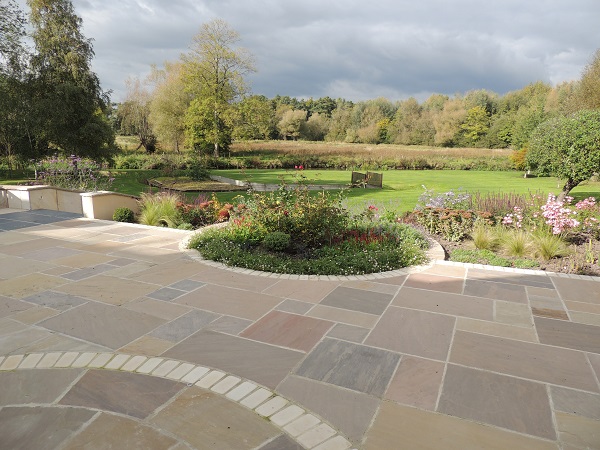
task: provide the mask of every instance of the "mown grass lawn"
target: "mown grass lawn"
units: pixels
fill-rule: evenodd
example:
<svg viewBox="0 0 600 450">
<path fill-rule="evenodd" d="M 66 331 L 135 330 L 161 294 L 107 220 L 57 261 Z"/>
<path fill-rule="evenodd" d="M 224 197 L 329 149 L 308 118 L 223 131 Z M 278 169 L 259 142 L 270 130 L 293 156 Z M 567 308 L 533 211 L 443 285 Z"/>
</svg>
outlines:
<svg viewBox="0 0 600 450">
<path fill-rule="evenodd" d="M 423 191 L 423 185 L 439 193 L 461 189 L 471 193 L 508 192 L 519 193 L 540 192 L 543 196 L 551 192 L 558 194 L 563 186 L 558 179 L 550 177 L 536 178 L 524 178 L 522 172 L 464 171 L 434 170 L 415 171 L 404 170 L 383 171 L 383 189 L 370 189 L 354 188 L 346 191 L 350 202 L 372 201 L 394 206 L 403 211 L 412 210 Z M 269 170 L 219 170 L 211 173 L 239 180 L 247 180 L 259 183 L 277 183 L 282 178 L 292 184 L 301 171 Z M 351 177 L 351 171 L 302 170 L 301 175 L 320 184 L 349 184 Z M 590 196 L 600 197 L 600 182 L 585 182 L 571 191 L 577 201 Z M 232 197 L 218 195 L 224 200 L 228 200 Z"/>
<path fill-rule="evenodd" d="M 412 210 L 423 191 L 423 185 L 440 193 L 460 189 L 473 193 L 502 192 L 527 193 L 540 192 L 543 196 L 550 192 L 558 194 L 563 184 L 555 178 L 524 178 L 522 172 L 429 170 L 418 171 L 408 170 L 383 171 L 383 189 L 365 189 L 359 188 L 347 189 L 346 194 L 350 203 L 375 202 L 404 211 Z M 294 183 L 299 175 L 303 175 L 307 180 L 322 184 L 350 184 L 351 171 L 331 170 L 270 170 L 248 169 L 243 171 L 239 170 L 213 170 L 212 174 L 240 180 L 262 183 L 279 183 L 282 177 L 288 183 Z M 141 193 L 149 191 L 150 187 L 143 183 L 143 179 L 161 176 L 162 172 L 158 170 L 113 170 L 111 173 L 115 178 L 111 189 L 117 192 L 137 196 Z M 600 182 L 586 182 L 575 188 L 571 193 L 577 201 L 590 196 L 600 197 Z M 19 176 L 9 179 L 5 174 L 0 179 L 0 184 L 17 184 L 27 180 L 27 176 Z M 231 202 L 240 192 L 221 192 L 216 194 L 221 201 Z M 198 192 L 187 192 L 186 196 L 191 200 L 198 196 Z"/>
</svg>

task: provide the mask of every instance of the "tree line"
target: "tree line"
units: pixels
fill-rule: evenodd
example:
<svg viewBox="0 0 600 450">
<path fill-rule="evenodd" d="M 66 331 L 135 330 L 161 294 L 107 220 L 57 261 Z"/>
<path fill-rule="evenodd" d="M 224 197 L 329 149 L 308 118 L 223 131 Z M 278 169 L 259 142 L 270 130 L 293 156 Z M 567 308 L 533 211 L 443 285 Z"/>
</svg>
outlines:
<svg viewBox="0 0 600 450">
<path fill-rule="evenodd" d="M 262 95 L 252 95 L 237 87 L 237 80 L 226 102 L 199 100 L 194 91 L 195 80 L 190 76 L 197 70 L 189 66 L 189 59 L 166 63 L 162 69 L 154 68 L 145 80 L 129 79 L 127 98 L 116 110 L 117 132 L 139 135 L 141 145 L 151 152 L 158 142 L 165 147 L 179 149 L 185 146 L 201 150 L 215 147 L 216 141 L 223 150 L 234 140 L 293 139 L 355 143 L 419 145 L 447 147 L 522 148 L 527 145 L 534 130 L 547 120 L 568 115 L 582 110 L 600 108 L 600 49 L 583 71 L 580 79 L 553 86 L 539 81 L 503 95 L 482 89 L 452 96 L 435 94 L 421 102 L 414 98 L 393 102 L 385 98 L 356 102 L 328 97 L 303 99 L 277 95 L 270 99 Z M 215 81 L 219 74 L 213 73 Z"/>
</svg>

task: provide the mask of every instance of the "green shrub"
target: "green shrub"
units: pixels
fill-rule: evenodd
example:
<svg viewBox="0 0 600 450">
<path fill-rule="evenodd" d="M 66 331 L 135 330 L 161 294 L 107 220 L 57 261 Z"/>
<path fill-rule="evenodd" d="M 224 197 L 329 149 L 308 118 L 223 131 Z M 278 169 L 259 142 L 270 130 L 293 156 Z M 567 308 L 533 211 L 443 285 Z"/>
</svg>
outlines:
<svg viewBox="0 0 600 450">
<path fill-rule="evenodd" d="M 277 231 L 266 234 L 261 244 L 268 250 L 275 252 L 284 252 L 290 248 L 291 240 L 291 236 L 287 233 Z"/>
<path fill-rule="evenodd" d="M 346 228 L 349 221 L 349 213 L 343 208 L 341 196 L 334 196 L 326 192 L 320 192 L 315 195 L 311 195 L 310 191 L 302 185 L 290 189 L 285 185 L 276 191 L 266 194 L 253 192 L 246 199 L 242 198 L 240 205 L 234 211 L 234 217 L 261 228 L 267 232 L 280 231 L 294 236 L 295 243 L 307 248 L 317 248 L 329 243 Z"/>
<path fill-rule="evenodd" d="M 447 241 L 456 242 L 463 240 L 466 236 L 470 234 L 477 217 L 477 213 L 469 210 L 458 210 L 446 208 L 439 208 L 427 207 L 414 212 L 414 217 L 417 222 L 426 228 L 429 233 L 442 235 Z"/>
<path fill-rule="evenodd" d="M 113 221 L 120 222 L 133 223 L 135 220 L 134 213 L 130 208 L 124 207 L 120 207 L 116 209 L 115 210 L 113 214 Z"/>
<path fill-rule="evenodd" d="M 195 229 L 193 225 L 189 223 L 185 223 L 185 222 L 177 226 L 177 229 L 184 230 L 193 230 Z"/>
<path fill-rule="evenodd" d="M 221 262 L 227 265 L 277 273 L 333 275 L 354 275 L 392 270 L 426 262 L 424 250 L 409 239 L 396 241 L 395 239 L 369 243 L 347 240 L 331 245 L 325 245 L 320 248 L 307 250 L 301 257 L 287 253 L 274 253 L 253 245 L 248 241 L 232 241 L 231 226 L 220 230 L 210 230 L 195 235 L 190 241 L 189 247 L 198 249 L 204 258 Z"/>
</svg>

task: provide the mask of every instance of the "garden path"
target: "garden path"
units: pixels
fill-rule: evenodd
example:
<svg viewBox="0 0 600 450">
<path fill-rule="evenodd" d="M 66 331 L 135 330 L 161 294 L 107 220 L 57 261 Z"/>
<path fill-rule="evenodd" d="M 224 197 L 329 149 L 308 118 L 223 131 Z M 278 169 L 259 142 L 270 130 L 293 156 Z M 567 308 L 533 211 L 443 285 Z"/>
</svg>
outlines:
<svg viewBox="0 0 600 450">
<path fill-rule="evenodd" d="M 64 212 L 0 210 L 0 448 L 8 448 L 105 448 L 184 449 L 188 448 L 331 449 L 445 448 L 550 449 L 600 448 L 600 279 L 481 267 L 435 261 L 428 266 L 373 276 L 316 278 L 272 275 L 244 270 L 233 270 L 196 260 L 179 245 L 191 232 L 84 219 Z"/>
</svg>

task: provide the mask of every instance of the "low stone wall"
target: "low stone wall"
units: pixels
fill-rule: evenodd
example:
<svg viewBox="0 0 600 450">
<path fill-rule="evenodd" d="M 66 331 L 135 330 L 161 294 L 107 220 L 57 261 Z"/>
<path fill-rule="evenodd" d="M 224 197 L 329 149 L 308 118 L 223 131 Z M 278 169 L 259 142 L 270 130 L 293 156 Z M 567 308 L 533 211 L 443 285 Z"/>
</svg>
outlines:
<svg viewBox="0 0 600 450">
<path fill-rule="evenodd" d="M 0 185 L 0 208 L 10 208 L 26 210 L 43 209 L 76 213 L 88 218 L 111 220 L 115 209 L 126 206 L 136 213 L 140 211 L 137 197 L 107 191 L 91 192 L 80 192 L 48 186 L 22 186 Z"/>
</svg>

